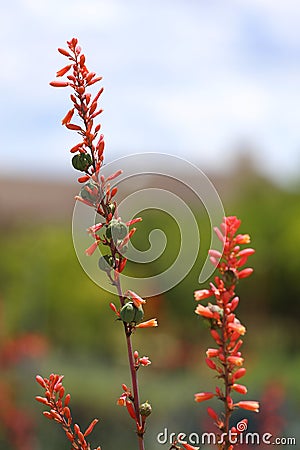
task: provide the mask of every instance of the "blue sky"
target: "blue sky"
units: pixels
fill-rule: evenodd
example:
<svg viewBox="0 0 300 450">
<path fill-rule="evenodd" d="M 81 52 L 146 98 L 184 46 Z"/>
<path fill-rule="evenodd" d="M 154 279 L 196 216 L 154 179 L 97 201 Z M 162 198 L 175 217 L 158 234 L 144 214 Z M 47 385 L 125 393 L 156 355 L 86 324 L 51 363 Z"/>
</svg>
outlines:
<svg viewBox="0 0 300 450">
<path fill-rule="evenodd" d="M 246 144 L 258 167 L 282 182 L 299 175 L 300 167 L 300 7 L 299 0 L 155 0 L 148 2 L 141 0 L 13 0 L 1 6 L 1 24 L 0 31 L 2 47 L 1 94 L 1 156 L 0 173 L 11 173 L 11 168 L 23 175 L 33 176 L 39 172 L 48 176 L 70 175 L 70 155 L 67 150 L 77 140 L 59 124 L 69 106 L 67 91 L 51 88 L 48 84 L 55 76 L 55 71 L 65 65 L 64 58 L 55 51 L 73 36 L 78 37 L 86 55 L 89 69 L 103 75 L 104 92 L 102 99 L 104 111 L 101 119 L 106 140 L 107 160 L 130 153 L 150 151 L 164 152 L 182 156 L 198 164 L 204 171 L 223 170 L 234 164 L 241 147 Z"/>
</svg>

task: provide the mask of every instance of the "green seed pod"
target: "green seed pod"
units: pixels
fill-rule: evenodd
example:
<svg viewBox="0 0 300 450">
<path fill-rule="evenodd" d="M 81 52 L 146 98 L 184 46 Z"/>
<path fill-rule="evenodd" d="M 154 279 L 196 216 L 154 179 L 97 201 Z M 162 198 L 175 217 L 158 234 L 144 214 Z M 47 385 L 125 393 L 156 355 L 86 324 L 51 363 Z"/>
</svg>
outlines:
<svg viewBox="0 0 300 450">
<path fill-rule="evenodd" d="M 113 218 L 110 222 L 108 226 L 107 224 L 106 235 L 106 237 L 109 239 L 113 238 L 112 237 L 112 230 L 114 226 L 118 223 L 116 219 Z"/>
<path fill-rule="evenodd" d="M 238 280 L 238 278 L 234 271 L 230 270 L 226 270 L 223 274 L 222 279 L 224 283 L 225 288 L 228 289 L 233 285 L 237 284 Z"/>
<path fill-rule="evenodd" d="M 124 322 L 129 323 L 133 322 L 134 321 L 135 313 L 135 308 L 133 302 L 128 302 L 121 308 L 120 313 L 120 317 Z"/>
<path fill-rule="evenodd" d="M 128 232 L 128 228 L 125 223 L 121 222 L 118 222 L 113 228 L 112 233 L 114 240 L 116 240 L 120 239 L 120 240 L 124 239 Z"/>
<path fill-rule="evenodd" d="M 136 308 L 133 302 L 128 302 L 121 308 L 120 313 L 120 317 L 124 322 L 129 323 L 139 323 L 142 321 L 144 314 L 143 308 L 142 307 Z"/>
<path fill-rule="evenodd" d="M 135 313 L 134 322 L 137 324 L 141 322 L 142 322 L 144 316 L 144 312 L 142 306 L 139 306 L 137 309 L 135 306 Z"/>
<path fill-rule="evenodd" d="M 152 412 L 152 408 L 150 404 L 149 404 L 147 400 L 145 403 L 141 404 L 139 409 L 140 411 L 141 416 L 148 417 Z"/>
<path fill-rule="evenodd" d="M 112 219 L 107 228 L 106 235 L 107 238 L 110 239 L 112 238 L 117 245 L 117 241 L 121 241 L 120 242 L 124 239 L 128 232 L 128 228 L 125 223 L 117 221 L 116 219 Z"/>
<path fill-rule="evenodd" d="M 98 263 L 99 268 L 104 271 L 109 272 L 112 268 L 114 264 L 114 260 L 112 256 L 110 255 L 105 255 L 101 257 L 100 256 Z"/>
<path fill-rule="evenodd" d="M 93 203 L 99 202 L 99 200 L 101 197 L 101 191 L 99 185 L 91 180 L 92 181 L 89 181 L 84 185 L 80 191 L 80 195 L 83 199 Z"/>
<path fill-rule="evenodd" d="M 85 171 L 90 167 L 92 163 L 92 159 L 90 155 L 86 153 L 78 153 L 80 154 L 76 154 L 72 159 L 72 164 L 75 169 L 81 171 Z"/>
<path fill-rule="evenodd" d="M 93 201 L 95 200 L 95 196 L 93 195 L 92 195 L 91 191 L 93 191 L 95 187 L 95 182 L 94 184 L 91 180 L 84 185 L 80 191 L 80 195 L 84 200 Z"/>
</svg>

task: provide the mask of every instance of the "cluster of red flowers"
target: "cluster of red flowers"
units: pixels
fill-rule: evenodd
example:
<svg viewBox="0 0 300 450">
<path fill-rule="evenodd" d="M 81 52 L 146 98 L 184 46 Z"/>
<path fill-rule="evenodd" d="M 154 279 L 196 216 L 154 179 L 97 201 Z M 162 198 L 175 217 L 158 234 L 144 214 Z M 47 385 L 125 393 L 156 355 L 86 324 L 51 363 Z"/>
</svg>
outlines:
<svg viewBox="0 0 300 450">
<path fill-rule="evenodd" d="M 103 110 L 98 108 L 98 101 L 103 91 L 102 87 L 92 100 L 91 93 L 85 92 L 88 87 L 100 81 L 103 77 L 96 77 L 96 72 L 89 72 L 85 64 L 85 56 L 82 52 L 77 39 L 73 38 L 72 40 L 67 42 L 69 50 L 59 48 L 58 51 L 69 59 L 70 63 L 61 69 L 56 73 L 56 77 L 61 77 L 73 70 L 72 74 L 67 75 L 67 81 L 53 81 L 49 84 L 54 87 L 66 87 L 70 86 L 75 92 L 70 96 L 74 107 L 69 111 L 62 120 L 62 124 L 71 130 L 77 131 L 82 137 L 81 142 L 72 147 L 70 151 L 76 154 L 73 160 L 73 165 L 77 169 L 87 174 L 78 179 L 79 182 L 85 182 L 89 180 L 93 174 L 100 170 L 103 160 L 104 142 L 103 135 L 98 136 L 101 126 L 100 124 L 94 126 L 94 120 Z M 75 109 L 83 123 L 83 126 L 71 122 Z M 98 137 L 97 144 L 95 142 Z"/>
<path fill-rule="evenodd" d="M 67 128 L 77 132 L 81 137 L 80 142 L 71 148 L 70 152 L 74 155 L 72 159 L 73 167 L 84 174 L 77 179 L 81 183 L 85 183 L 76 199 L 91 207 L 95 208 L 98 214 L 104 218 L 104 223 L 99 223 L 90 227 L 88 231 L 94 239 L 94 243 L 85 251 L 90 256 L 102 244 L 109 247 L 111 255 L 103 258 L 98 265 L 109 273 L 112 268 L 115 272 L 115 277 L 124 270 L 127 260 L 124 256 L 126 245 L 136 230 L 135 228 L 129 231 L 128 227 L 141 220 L 140 218 L 124 224 L 118 215 L 116 202 L 112 200 L 117 193 L 118 187 L 111 188 L 110 182 L 119 176 L 123 172 L 120 170 L 106 178 L 100 172 L 104 157 L 104 135 L 100 134 L 101 124 L 94 125 L 94 120 L 103 110 L 98 107 L 98 102 L 103 90 L 103 86 L 94 97 L 87 90 L 90 86 L 100 81 L 103 77 L 97 77 L 95 72 L 90 72 L 87 68 L 85 63 L 86 59 L 75 37 L 71 40 L 67 42 L 69 50 L 59 48 L 58 51 L 69 59 L 70 63 L 57 72 L 57 77 L 67 76 L 67 81 L 52 81 L 50 85 L 56 87 L 70 87 L 74 90 L 70 97 L 73 105 L 62 120 L 62 124 Z M 79 117 L 81 124 L 71 123 L 75 110 Z M 102 233 L 102 228 L 106 230 Z M 71 70 L 71 74 L 67 75 Z"/>
<path fill-rule="evenodd" d="M 246 370 L 243 366 L 244 361 L 240 349 L 243 343 L 242 336 L 246 333 L 246 329 L 236 316 L 235 311 L 239 303 L 239 299 L 235 294 L 236 285 L 240 279 L 250 276 L 253 271 L 253 268 L 241 268 L 246 264 L 248 257 L 255 252 L 251 247 L 241 250 L 240 245 L 250 243 L 250 236 L 246 234 L 237 234 L 241 221 L 234 216 L 224 218 L 220 228 L 214 230 L 224 246 L 223 254 L 214 250 L 209 251 L 211 262 L 218 268 L 220 275 L 215 277 L 215 284 L 211 283 L 209 289 L 198 290 L 194 292 L 195 300 L 200 301 L 214 296 L 215 303 L 210 303 L 206 306 L 199 304 L 194 312 L 210 321 L 210 333 L 216 345 L 216 348 L 209 348 L 206 353 L 206 363 L 210 369 L 216 372 L 218 379 L 223 380 L 224 388 L 217 386 L 215 392 L 202 392 L 195 394 L 195 402 L 201 402 L 216 397 L 224 403 L 224 415 L 219 416 L 213 408 L 208 408 L 208 412 L 221 432 L 229 434 L 229 419 L 235 407 L 258 412 L 260 404 L 256 401 L 241 401 L 234 403 L 232 396 L 233 391 L 243 394 L 248 393 L 245 385 L 239 384 L 238 380 L 245 375 Z M 233 446 L 226 442 L 222 448 L 230 450 Z M 232 433 L 236 430 L 231 428 Z"/>
<path fill-rule="evenodd" d="M 49 379 L 37 375 L 36 378 L 37 382 L 45 389 L 45 397 L 37 396 L 36 400 L 50 408 L 50 410 L 43 412 L 44 416 L 60 424 L 65 432 L 68 439 L 71 443 L 71 448 L 75 450 L 91 450 L 90 444 L 84 439 L 92 432 L 94 427 L 97 423 L 98 419 L 93 420 L 84 432 L 82 432 L 78 424 L 73 425 L 71 411 L 69 406 L 71 398 L 70 394 L 65 394 L 65 389 L 62 383 L 63 375 L 51 374 Z M 96 450 L 102 450 L 98 446 Z"/>
</svg>

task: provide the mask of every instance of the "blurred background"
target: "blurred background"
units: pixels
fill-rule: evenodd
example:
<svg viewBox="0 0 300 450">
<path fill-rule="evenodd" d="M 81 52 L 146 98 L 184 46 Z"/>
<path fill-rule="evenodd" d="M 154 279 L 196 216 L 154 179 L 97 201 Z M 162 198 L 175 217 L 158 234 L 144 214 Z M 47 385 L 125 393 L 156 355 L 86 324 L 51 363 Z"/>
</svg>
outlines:
<svg viewBox="0 0 300 450">
<path fill-rule="evenodd" d="M 0 242 L 2 257 L 0 261 L 0 448 L 11 450 L 68 449 L 69 445 L 59 427 L 42 417 L 42 406 L 33 399 L 42 392 L 33 377 L 38 373 L 46 377 L 51 372 L 64 373 L 66 389 L 72 393 L 74 419 L 85 428 L 93 417 L 99 417 L 100 421 L 92 436 L 92 445 L 107 448 L 134 448 L 134 428 L 125 411 L 115 405 L 123 383 L 130 383 L 123 335 L 108 306 L 115 299 L 92 282 L 79 265 L 72 243 L 71 224 L 74 199 L 78 189 L 68 150 L 77 139 L 59 124 L 69 107 L 67 91 L 50 88 L 48 84 L 66 61 L 55 49 L 74 36 L 78 37 L 86 55 L 88 68 L 104 76 L 102 129 L 106 140 L 106 162 L 131 153 L 163 152 L 184 157 L 198 166 L 208 175 L 218 191 L 227 214 L 237 215 L 243 222 L 241 231 L 250 234 L 256 253 L 249 262 L 256 272 L 237 287 L 241 300 L 238 315 L 247 328 L 244 349 L 248 374 L 244 380 L 250 390 L 246 398 L 263 401 L 260 415 L 248 414 L 249 429 L 299 438 L 300 389 L 298 379 L 300 368 L 299 320 L 300 178 L 300 6 L 297 1 L 239 0 L 225 3 L 220 1 L 182 1 L 146 2 L 114 0 L 59 1 L 13 0 L 1 6 L 2 69 L 0 73 L 1 85 Z M 210 431 L 210 422 L 206 417 L 206 405 L 194 404 L 193 393 L 214 388 L 212 373 L 204 363 L 205 349 L 213 344 L 204 323 L 194 315 L 193 290 L 206 287 L 198 284 L 197 264 L 182 283 L 163 295 L 147 302 L 147 317 L 158 317 L 161 326 L 135 334 L 134 346 L 153 360 L 152 366 L 140 370 L 142 400 L 150 400 L 155 413 L 149 419 L 146 441 L 148 450 L 160 448 L 155 437 L 167 427 L 172 433 Z M 150 231 L 161 224 L 172 246 L 159 260 L 147 267 L 149 274 L 159 272 L 174 255 L 179 236 L 178 227 L 172 219 L 157 211 L 145 211 L 133 244 L 143 250 Z M 194 212 L 204 235 L 198 263 L 203 262 L 209 245 L 209 226 L 204 212 L 190 192 L 181 193 Z M 144 270 L 129 264 L 128 273 Z"/>
</svg>

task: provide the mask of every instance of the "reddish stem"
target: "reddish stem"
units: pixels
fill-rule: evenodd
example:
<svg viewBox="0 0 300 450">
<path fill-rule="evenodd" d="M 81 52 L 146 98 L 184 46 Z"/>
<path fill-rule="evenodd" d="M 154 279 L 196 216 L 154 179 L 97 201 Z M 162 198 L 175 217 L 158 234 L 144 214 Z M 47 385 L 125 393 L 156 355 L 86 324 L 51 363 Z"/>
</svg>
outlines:
<svg viewBox="0 0 300 450">
<path fill-rule="evenodd" d="M 141 419 L 140 410 L 139 394 L 137 372 L 135 366 L 132 347 L 131 334 L 131 330 L 128 325 L 129 324 L 124 323 L 124 329 L 126 337 L 127 348 L 129 364 L 131 376 L 132 385 L 133 393 L 133 400 L 137 422 L 139 429 L 137 429 L 138 442 L 139 446 L 139 450 L 144 450 L 144 441 L 143 439 L 144 431 Z M 122 306 L 124 304 L 124 300 L 121 287 L 119 277 L 115 283 L 120 301 Z"/>
<path fill-rule="evenodd" d="M 225 394 L 224 403 L 225 412 L 224 427 L 223 432 L 226 433 L 225 441 L 223 445 L 223 449 L 226 450 L 230 447 L 229 436 L 229 423 L 232 412 L 228 405 L 227 399 L 230 394 L 230 388 L 229 373 L 227 359 L 228 353 L 227 355 L 226 340 L 226 328 L 227 316 L 224 305 L 223 307 L 223 312 L 222 335 L 222 345 L 223 353 L 225 358 L 224 371 L 224 383 L 225 391 L 224 396 Z"/>
</svg>

